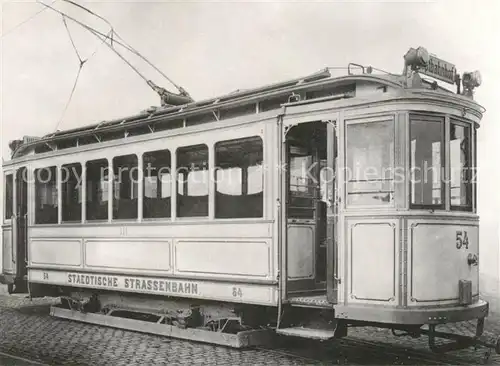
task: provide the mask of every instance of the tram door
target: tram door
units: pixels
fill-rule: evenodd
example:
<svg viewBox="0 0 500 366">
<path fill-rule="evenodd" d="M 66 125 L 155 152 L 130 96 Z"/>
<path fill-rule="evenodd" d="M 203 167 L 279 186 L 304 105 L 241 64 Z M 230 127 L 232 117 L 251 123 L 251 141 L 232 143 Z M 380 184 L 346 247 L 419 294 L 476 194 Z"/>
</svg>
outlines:
<svg viewBox="0 0 500 366">
<path fill-rule="evenodd" d="M 328 185 L 333 183 L 326 180 L 328 164 L 328 146 L 327 123 L 323 122 L 312 122 L 296 125 L 287 130 L 284 149 L 287 169 L 285 179 L 285 194 L 286 198 L 285 211 L 286 218 L 287 294 L 290 296 L 308 293 L 325 293 L 327 285 L 327 241 Z"/>
<path fill-rule="evenodd" d="M 13 291 L 18 293 L 26 291 L 27 261 L 27 251 L 28 203 L 28 191 L 26 169 L 25 167 L 18 169 L 16 176 L 16 208 L 12 228 L 14 236 L 13 245 L 14 256 L 13 257 L 15 270 L 14 275 L 15 281 Z"/>
</svg>

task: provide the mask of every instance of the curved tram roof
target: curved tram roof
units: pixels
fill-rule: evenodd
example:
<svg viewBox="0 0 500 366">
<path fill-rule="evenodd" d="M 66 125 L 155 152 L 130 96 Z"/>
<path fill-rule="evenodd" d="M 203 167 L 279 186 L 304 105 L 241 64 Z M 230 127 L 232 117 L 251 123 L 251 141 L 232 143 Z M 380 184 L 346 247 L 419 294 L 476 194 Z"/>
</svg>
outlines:
<svg viewBox="0 0 500 366">
<path fill-rule="evenodd" d="M 227 110 L 242 108 L 240 115 L 258 113 L 256 104 L 271 101 L 280 102 L 280 105 L 295 101 L 304 103 L 326 99 L 355 97 L 355 84 L 369 82 L 378 84 L 382 87 L 391 87 L 404 93 L 409 92 L 416 96 L 423 93 L 427 96 L 439 95 L 441 98 L 446 95 L 453 98 L 458 98 L 459 102 L 480 113 L 485 110 L 469 98 L 454 93 L 431 82 L 424 80 L 420 80 L 418 89 L 407 89 L 405 76 L 390 74 L 352 74 L 333 78 L 328 68 L 308 76 L 249 90 L 238 91 L 218 97 L 177 106 L 168 105 L 163 107 L 153 107 L 138 114 L 119 119 L 104 121 L 95 124 L 73 129 L 55 132 L 42 137 L 30 137 L 26 136 L 21 140 L 16 140 L 9 143 L 12 151 L 12 159 L 23 156 L 38 148 L 42 148 L 41 152 L 79 146 L 85 144 L 102 142 L 99 136 L 106 134 L 113 136 L 106 140 L 122 138 L 128 135 L 128 131 L 142 129 L 138 134 L 155 133 L 155 124 L 160 123 L 165 126 L 159 130 L 182 127 L 188 117 L 201 117 L 200 121 L 194 124 L 220 121 L 217 110 Z M 303 97 L 308 93 L 317 92 L 309 96 Z M 174 126 L 181 121 L 181 126 Z"/>
</svg>

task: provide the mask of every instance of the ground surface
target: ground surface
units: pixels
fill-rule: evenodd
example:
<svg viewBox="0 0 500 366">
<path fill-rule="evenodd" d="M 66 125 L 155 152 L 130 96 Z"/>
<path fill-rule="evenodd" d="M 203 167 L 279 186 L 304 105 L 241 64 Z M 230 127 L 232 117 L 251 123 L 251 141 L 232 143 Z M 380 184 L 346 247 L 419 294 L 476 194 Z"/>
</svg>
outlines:
<svg viewBox="0 0 500 366">
<path fill-rule="evenodd" d="M 474 350 L 470 349 L 452 352 L 444 355 L 436 355 L 427 350 L 427 339 L 423 337 L 416 339 L 405 337 L 396 338 L 388 330 L 369 328 L 350 329 L 348 338 L 323 343 L 296 339 L 280 339 L 271 347 L 239 350 L 114 329 L 53 318 L 49 316 L 49 305 L 59 301 L 51 298 L 30 300 L 20 295 L 0 294 L 0 365 L 31 365 L 27 360 L 8 358 L 9 355 L 51 365 L 165 365 L 270 365 L 341 364 L 368 365 L 480 364 L 485 360 L 485 349 Z M 491 318 L 486 323 L 485 338 L 500 335 L 500 319 Z M 473 330 L 472 324 L 465 324 L 454 325 L 453 331 L 464 334 Z M 492 354 L 488 361 L 490 365 L 500 364 L 500 356 Z"/>
</svg>

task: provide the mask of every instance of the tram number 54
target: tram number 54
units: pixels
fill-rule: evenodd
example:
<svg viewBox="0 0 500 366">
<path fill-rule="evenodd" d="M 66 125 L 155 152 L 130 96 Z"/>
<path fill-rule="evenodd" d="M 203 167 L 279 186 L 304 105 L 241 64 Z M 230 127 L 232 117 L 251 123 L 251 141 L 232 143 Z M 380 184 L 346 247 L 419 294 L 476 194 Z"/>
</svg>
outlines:
<svg viewBox="0 0 500 366">
<path fill-rule="evenodd" d="M 467 236 L 467 231 L 461 231 L 457 230 L 456 233 L 456 248 L 458 249 L 462 249 L 460 248 L 465 247 L 465 249 L 468 249 L 469 243 L 468 234 Z"/>
</svg>

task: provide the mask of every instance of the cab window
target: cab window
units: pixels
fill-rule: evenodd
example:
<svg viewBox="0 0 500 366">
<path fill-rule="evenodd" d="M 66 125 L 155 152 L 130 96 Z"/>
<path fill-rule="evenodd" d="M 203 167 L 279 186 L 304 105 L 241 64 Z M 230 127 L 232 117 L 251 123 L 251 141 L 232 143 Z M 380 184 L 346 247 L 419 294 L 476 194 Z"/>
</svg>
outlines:
<svg viewBox="0 0 500 366">
<path fill-rule="evenodd" d="M 473 174 L 471 160 L 472 160 L 471 147 L 471 129 L 468 125 L 452 119 L 450 123 L 450 186 L 451 210 L 472 211 L 472 182 Z"/>
<path fill-rule="evenodd" d="M 444 208 L 444 181 L 443 177 L 444 169 L 444 118 L 439 118 L 428 116 L 414 115 L 410 117 L 410 182 L 411 208 Z"/>
<path fill-rule="evenodd" d="M 347 128 L 346 160 L 347 206 L 377 206 L 394 204 L 394 149 L 395 129 L 393 120 L 380 120 L 382 121 L 348 123 Z"/>
</svg>

